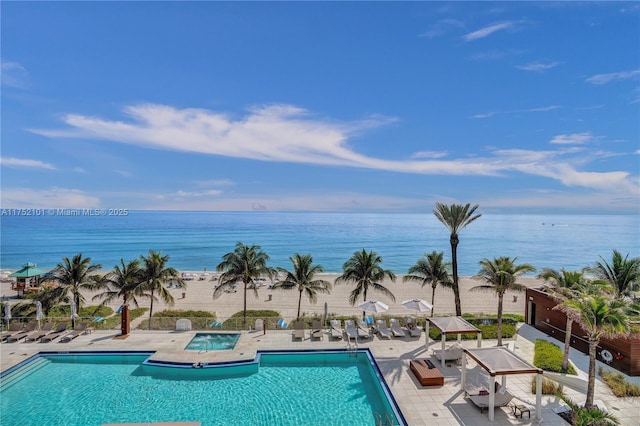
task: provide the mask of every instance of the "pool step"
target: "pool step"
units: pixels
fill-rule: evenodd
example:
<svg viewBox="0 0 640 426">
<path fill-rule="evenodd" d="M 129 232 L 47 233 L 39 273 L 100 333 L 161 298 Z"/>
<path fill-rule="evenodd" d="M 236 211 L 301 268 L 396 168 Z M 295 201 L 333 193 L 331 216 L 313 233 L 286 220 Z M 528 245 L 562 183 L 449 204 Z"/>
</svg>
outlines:
<svg viewBox="0 0 640 426">
<path fill-rule="evenodd" d="M 25 365 L 4 377 L 2 379 L 0 382 L 0 391 L 6 390 L 16 382 L 36 371 L 48 365 L 51 361 L 44 357 L 39 357 Z"/>
</svg>

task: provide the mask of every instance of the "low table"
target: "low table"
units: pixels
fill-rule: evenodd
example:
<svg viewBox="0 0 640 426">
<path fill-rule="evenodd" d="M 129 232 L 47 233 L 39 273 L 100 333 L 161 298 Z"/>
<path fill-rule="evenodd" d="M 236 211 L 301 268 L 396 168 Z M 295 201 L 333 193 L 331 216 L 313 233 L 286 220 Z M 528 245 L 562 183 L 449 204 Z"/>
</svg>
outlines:
<svg viewBox="0 0 640 426">
<path fill-rule="evenodd" d="M 527 417 L 530 418 L 530 410 L 527 406 L 523 405 L 514 405 L 513 408 L 513 413 L 515 417 L 523 418 L 523 414 L 525 413 L 529 416 Z"/>
</svg>

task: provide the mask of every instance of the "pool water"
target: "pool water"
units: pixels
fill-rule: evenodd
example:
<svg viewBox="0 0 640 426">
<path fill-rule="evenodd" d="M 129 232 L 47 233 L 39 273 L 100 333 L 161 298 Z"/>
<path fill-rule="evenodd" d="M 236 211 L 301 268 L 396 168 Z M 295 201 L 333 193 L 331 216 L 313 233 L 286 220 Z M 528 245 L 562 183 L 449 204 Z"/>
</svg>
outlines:
<svg viewBox="0 0 640 426">
<path fill-rule="evenodd" d="M 227 350 L 234 349 L 241 334 L 233 333 L 197 333 L 185 348 L 185 350 L 210 351 L 213 350 Z"/>
<path fill-rule="evenodd" d="M 259 364 L 213 368 L 189 369 L 142 365 L 148 355 L 52 355 L 41 356 L 0 380 L 0 408 L 3 426 L 56 425 L 98 426 L 105 423 L 200 421 L 202 426 L 223 425 L 376 425 L 383 419 L 400 425 L 403 417 L 395 414 L 366 352 L 352 354 L 334 353 L 261 354 Z"/>
</svg>

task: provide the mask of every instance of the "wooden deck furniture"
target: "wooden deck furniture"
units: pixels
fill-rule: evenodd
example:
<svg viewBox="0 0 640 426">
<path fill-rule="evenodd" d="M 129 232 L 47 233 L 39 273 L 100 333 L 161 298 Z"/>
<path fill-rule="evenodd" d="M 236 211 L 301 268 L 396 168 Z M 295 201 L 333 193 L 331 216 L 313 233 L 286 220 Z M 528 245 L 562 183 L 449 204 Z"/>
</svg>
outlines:
<svg viewBox="0 0 640 426">
<path fill-rule="evenodd" d="M 427 360 L 410 360 L 410 368 L 422 386 L 440 386 L 444 385 L 444 377 L 442 374 L 434 364 Z"/>
</svg>

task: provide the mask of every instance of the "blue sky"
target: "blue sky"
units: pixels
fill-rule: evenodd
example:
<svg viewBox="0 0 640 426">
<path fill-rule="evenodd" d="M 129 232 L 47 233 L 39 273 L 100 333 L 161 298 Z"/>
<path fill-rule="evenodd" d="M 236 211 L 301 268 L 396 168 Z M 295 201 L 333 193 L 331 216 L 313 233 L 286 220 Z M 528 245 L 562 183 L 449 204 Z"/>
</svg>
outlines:
<svg viewBox="0 0 640 426">
<path fill-rule="evenodd" d="M 430 212 L 436 202 L 478 203 L 484 212 L 535 212 L 640 213 L 640 5 L 636 2 L 470 2 L 328 2 L 159 2 L 2 2 L 2 86 L 1 207 L 70 207 L 187 210 L 356 211 Z"/>
</svg>

